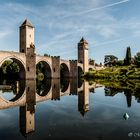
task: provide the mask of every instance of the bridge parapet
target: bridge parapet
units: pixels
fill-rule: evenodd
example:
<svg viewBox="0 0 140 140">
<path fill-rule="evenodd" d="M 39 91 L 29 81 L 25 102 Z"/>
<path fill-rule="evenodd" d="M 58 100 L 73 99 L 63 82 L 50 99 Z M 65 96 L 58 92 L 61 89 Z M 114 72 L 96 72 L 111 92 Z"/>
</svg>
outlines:
<svg viewBox="0 0 140 140">
<path fill-rule="evenodd" d="M 89 70 L 95 70 L 95 68 L 96 70 L 95 65 L 90 65 L 89 63 Z"/>
<path fill-rule="evenodd" d="M 7 59 L 14 58 L 20 61 L 21 61 L 25 68 L 26 66 L 26 64 L 25 66 L 26 62 L 25 63 L 26 59 L 25 53 L 14 52 L 12 51 L 13 52 L 7 51 L 0 51 L 0 64 L 1 64 Z"/>
<path fill-rule="evenodd" d="M 83 64 L 78 62 L 78 66 L 82 68 L 83 70 Z"/>
<path fill-rule="evenodd" d="M 21 98 L 13 102 L 11 101 L 9 101 L 5 99 L 1 96 L 0 97 L 0 110 L 3 109 L 9 108 L 17 106 L 21 106 L 25 105 L 26 101 L 26 96 L 25 92 L 24 92 Z"/>
<path fill-rule="evenodd" d="M 36 64 L 37 64 L 42 61 L 47 62 L 50 66 L 51 68 L 52 62 L 52 57 L 46 56 L 36 55 Z"/>
</svg>

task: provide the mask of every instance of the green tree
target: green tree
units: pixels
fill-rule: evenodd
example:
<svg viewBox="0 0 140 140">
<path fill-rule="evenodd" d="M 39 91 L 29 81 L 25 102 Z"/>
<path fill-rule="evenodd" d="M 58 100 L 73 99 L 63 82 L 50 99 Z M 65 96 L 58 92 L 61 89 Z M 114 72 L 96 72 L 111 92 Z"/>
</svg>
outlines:
<svg viewBox="0 0 140 140">
<path fill-rule="evenodd" d="M 44 66 L 42 62 L 39 62 L 36 67 L 36 73 L 39 74 L 37 73 L 42 73 L 43 72 L 43 68 Z"/>
<path fill-rule="evenodd" d="M 129 47 L 127 47 L 126 54 L 126 56 L 124 60 L 124 65 L 130 65 L 131 63 L 131 58 L 132 60 L 131 55 L 131 48 Z"/>
<path fill-rule="evenodd" d="M 13 60 L 6 60 L 2 65 L 1 67 L 3 75 L 4 74 L 13 73 L 11 74 L 16 73 L 17 73 L 21 70 L 20 69 L 17 63 L 12 61 Z"/>
<path fill-rule="evenodd" d="M 123 60 L 118 60 L 116 64 L 118 66 L 123 66 L 124 62 Z"/>
<path fill-rule="evenodd" d="M 17 63 L 13 62 L 11 64 L 10 62 L 10 66 L 9 64 L 6 69 L 6 73 L 11 73 L 12 74 L 17 73 L 21 70 L 20 69 Z"/>
<path fill-rule="evenodd" d="M 140 67 L 140 52 L 139 52 L 135 55 L 134 60 L 135 64 L 139 67 Z"/>
<path fill-rule="evenodd" d="M 104 61 L 104 65 L 107 66 L 115 66 L 118 60 L 118 58 L 116 56 L 112 55 L 105 55 Z"/>
<path fill-rule="evenodd" d="M 8 73 L 6 72 L 7 70 L 7 67 L 13 62 L 11 60 L 8 60 L 4 61 L 1 67 L 3 75 L 4 74 Z"/>
</svg>

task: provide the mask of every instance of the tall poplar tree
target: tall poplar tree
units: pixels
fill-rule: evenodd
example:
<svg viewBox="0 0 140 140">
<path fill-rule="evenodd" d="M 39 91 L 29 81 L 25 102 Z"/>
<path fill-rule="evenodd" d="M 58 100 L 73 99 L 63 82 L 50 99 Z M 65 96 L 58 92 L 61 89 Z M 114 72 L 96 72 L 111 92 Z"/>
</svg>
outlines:
<svg viewBox="0 0 140 140">
<path fill-rule="evenodd" d="M 131 48 L 129 47 L 127 47 L 126 54 L 126 56 L 124 60 L 124 65 L 130 65 L 131 63 Z"/>
</svg>

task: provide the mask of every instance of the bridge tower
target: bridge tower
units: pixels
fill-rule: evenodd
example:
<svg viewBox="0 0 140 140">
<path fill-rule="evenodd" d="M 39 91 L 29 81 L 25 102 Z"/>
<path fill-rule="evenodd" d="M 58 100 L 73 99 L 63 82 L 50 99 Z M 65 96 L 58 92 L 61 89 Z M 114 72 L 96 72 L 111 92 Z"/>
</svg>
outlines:
<svg viewBox="0 0 140 140">
<path fill-rule="evenodd" d="M 27 53 L 27 48 L 30 48 L 31 45 L 34 45 L 34 27 L 31 22 L 27 19 L 25 19 L 25 20 L 20 27 L 20 49 L 19 47 L 20 51 L 20 52 Z"/>
<path fill-rule="evenodd" d="M 20 113 L 19 116 L 20 118 L 19 117 L 20 122 L 19 120 L 20 124 L 20 130 L 23 135 L 27 135 L 26 134 L 34 131 L 35 129 L 35 113 L 36 97 L 36 81 L 34 80 L 26 80 L 26 98 L 25 102 L 26 100 L 25 106 L 20 106 L 20 111 L 19 109 Z"/>
<path fill-rule="evenodd" d="M 26 19 L 22 24 L 20 27 L 20 46 L 19 51 L 26 54 L 26 78 L 24 79 L 35 79 L 36 77 L 36 56 L 35 52 L 34 39 L 34 27 L 30 21 Z"/>
<path fill-rule="evenodd" d="M 82 91 L 78 93 L 78 109 L 80 113 L 84 116 L 87 111 L 89 111 L 89 85 L 87 81 L 84 81 L 83 84 L 83 90 Z"/>
<path fill-rule="evenodd" d="M 78 44 L 78 62 L 83 64 L 83 70 L 84 74 L 86 72 L 88 72 L 89 63 L 88 60 L 88 43 L 82 36 L 82 38 Z"/>
</svg>

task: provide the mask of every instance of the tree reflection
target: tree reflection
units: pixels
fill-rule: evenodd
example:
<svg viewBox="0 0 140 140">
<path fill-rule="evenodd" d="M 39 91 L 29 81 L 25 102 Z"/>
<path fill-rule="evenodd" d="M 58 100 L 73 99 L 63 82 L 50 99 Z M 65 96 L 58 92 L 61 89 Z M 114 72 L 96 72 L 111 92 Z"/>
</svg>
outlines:
<svg viewBox="0 0 140 140">
<path fill-rule="evenodd" d="M 111 81 L 98 81 L 98 83 L 100 83 L 104 85 L 105 86 L 104 90 L 105 92 L 105 96 L 113 96 L 119 93 L 124 93 L 124 94 L 126 97 L 127 106 L 130 107 L 131 107 L 132 97 L 133 95 L 137 101 L 138 102 L 140 102 L 140 80 L 130 80 L 128 81 L 116 81 L 118 82 L 114 81 L 113 82 Z"/>
</svg>

